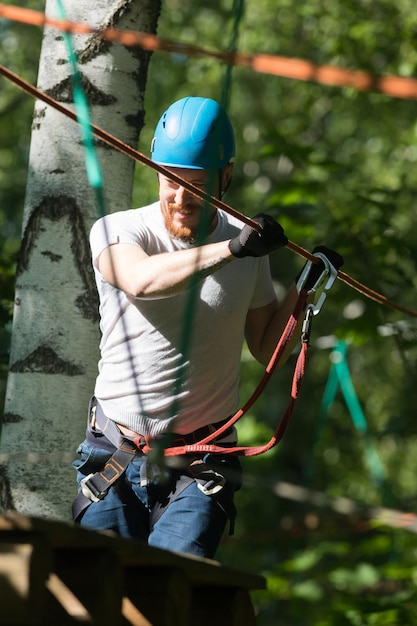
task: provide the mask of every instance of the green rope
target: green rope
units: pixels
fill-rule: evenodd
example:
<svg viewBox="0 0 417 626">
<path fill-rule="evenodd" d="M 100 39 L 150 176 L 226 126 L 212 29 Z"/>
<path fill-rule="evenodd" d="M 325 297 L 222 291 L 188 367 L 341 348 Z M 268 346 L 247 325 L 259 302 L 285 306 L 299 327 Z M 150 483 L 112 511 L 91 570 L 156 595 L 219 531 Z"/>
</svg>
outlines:
<svg viewBox="0 0 417 626">
<path fill-rule="evenodd" d="M 355 391 L 346 358 L 347 352 L 347 343 L 339 340 L 332 354 L 332 364 L 322 401 L 320 411 L 319 424 L 323 425 L 323 422 L 329 413 L 339 387 L 341 390 L 356 430 L 363 437 L 366 460 L 373 478 L 379 485 L 385 482 L 385 473 L 376 449 L 368 434 L 368 427 L 365 415 L 362 409 Z"/>
<path fill-rule="evenodd" d="M 189 287 L 185 307 L 184 320 L 180 345 L 180 352 L 181 358 L 180 369 L 181 375 L 177 378 L 174 388 L 174 400 L 170 409 L 170 415 L 174 416 L 179 413 L 180 405 L 179 395 L 183 386 L 185 374 L 184 372 L 187 362 L 192 342 L 192 332 L 200 285 L 196 271 Z M 175 420 L 173 420 L 169 428 L 160 439 L 155 441 L 152 445 L 152 449 L 148 455 L 150 462 L 152 462 L 164 465 L 164 449 L 170 447 L 172 442 L 175 425 Z M 203 203 L 202 208 L 201 219 L 198 225 L 196 236 L 196 247 L 203 245 L 209 233 L 210 223 L 210 212 L 208 203 Z M 218 172 L 212 172 L 208 179 L 208 188 L 211 194 L 218 182 Z"/>
<path fill-rule="evenodd" d="M 191 285 L 184 318 L 183 334 L 181 344 L 181 353 L 183 357 L 183 364 L 185 363 L 190 349 L 194 315 L 196 307 L 199 285 L 198 280 L 194 280 Z M 234 0 L 232 12 L 234 18 L 231 41 L 229 50 L 235 52 L 237 46 L 239 27 L 244 11 L 244 0 Z M 210 221 L 210 215 L 209 206 L 206 201 L 202 208 L 202 214 L 196 237 L 196 246 L 203 245 L 209 233 Z M 227 110 L 230 99 L 232 79 L 232 67 L 230 63 L 227 67 L 223 85 L 221 100 L 223 107 Z M 217 172 L 213 172 L 208 181 L 210 193 L 218 188 Z M 180 378 L 176 381 L 175 394 L 177 396 L 182 386 L 183 380 Z M 178 409 L 178 403 L 175 402 L 172 408 L 172 413 L 174 416 Z"/>
<path fill-rule="evenodd" d="M 193 280 L 190 286 L 185 310 L 182 336 L 180 352 L 182 356 L 181 363 L 182 366 L 180 371 L 183 372 L 187 361 L 191 345 L 193 324 L 197 302 L 197 298 L 199 289 L 199 280 Z M 235 0 L 232 11 L 234 18 L 231 41 L 229 48 L 232 52 L 236 51 L 238 38 L 239 27 L 244 11 L 244 0 Z M 209 233 L 210 221 L 210 215 L 209 206 L 206 201 L 202 207 L 202 214 L 196 237 L 196 246 L 203 245 Z M 221 98 L 221 103 L 227 111 L 229 105 L 231 92 L 232 76 L 233 66 L 229 64 L 226 69 Z M 153 446 L 155 447 L 154 459 L 160 458 L 162 453 L 163 448 L 168 447 L 172 439 L 172 435 L 174 424 L 161 440 Z M 174 395 L 175 399 L 179 396 L 184 380 L 184 373 L 176 381 Z M 210 192 L 217 189 L 217 172 L 214 172 L 212 177 L 208 182 Z M 179 401 L 174 400 L 170 412 L 172 417 L 179 412 Z"/>
<path fill-rule="evenodd" d="M 105 216 L 105 209 L 103 189 L 103 181 L 101 171 L 94 146 L 94 141 L 91 128 L 88 104 L 83 90 L 81 78 L 78 70 L 76 56 L 69 33 L 64 33 L 70 63 L 72 71 L 73 93 L 75 110 L 81 130 L 87 176 L 90 185 L 95 191 L 99 216 Z M 193 321 L 195 314 L 199 284 L 198 279 L 191 283 L 185 309 L 183 330 L 180 348 L 182 366 L 186 365 L 191 344 Z M 202 218 L 199 225 L 196 240 L 196 246 L 202 245 L 206 239 L 209 232 L 210 220 L 209 204 L 205 203 L 202 210 Z M 235 0 L 234 5 L 235 19 L 231 46 L 235 49 L 237 38 L 239 22 L 243 13 L 243 0 Z M 163 457 L 163 450 L 172 438 L 173 427 L 168 431 L 159 444 L 157 444 L 150 460 L 157 461 Z M 179 402 L 176 398 L 180 393 L 184 380 L 184 373 L 176 379 L 174 394 L 175 399 L 171 408 L 171 416 L 179 412 Z M 231 69 L 230 65 L 226 74 L 222 99 L 227 103 L 230 97 Z M 61 0 L 58 0 L 59 18 L 66 19 L 65 12 Z M 217 180 L 209 180 L 210 189 L 216 189 Z M 184 366 L 179 370 L 183 372 Z"/>
<path fill-rule="evenodd" d="M 95 192 L 98 213 L 100 217 L 105 216 L 105 206 L 103 188 L 103 180 L 101 170 L 96 153 L 94 143 L 94 139 L 91 127 L 89 108 L 87 100 L 82 85 L 81 77 L 78 69 L 76 56 L 71 37 L 69 33 L 64 32 L 63 35 L 67 50 L 71 71 L 74 105 L 78 123 L 79 123 L 84 151 L 84 157 L 87 176 L 89 184 Z M 65 11 L 61 0 L 58 0 L 58 11 L 60 19 L 67 20 Z"/>
<path fill-rule="evenodd" d="M 240 24 L 244 14 L 245 4 L 245 0 L 234 0 L 232 12 L 234 19 L 231 39 L 228 51 L 234 54 L 237 50 Z M 227 111 L 230 103 L 232 80 L 232 75 L 234 64 L 228 63 L 226 68 L 221 98 L 221 103 Z"/>
</svg>

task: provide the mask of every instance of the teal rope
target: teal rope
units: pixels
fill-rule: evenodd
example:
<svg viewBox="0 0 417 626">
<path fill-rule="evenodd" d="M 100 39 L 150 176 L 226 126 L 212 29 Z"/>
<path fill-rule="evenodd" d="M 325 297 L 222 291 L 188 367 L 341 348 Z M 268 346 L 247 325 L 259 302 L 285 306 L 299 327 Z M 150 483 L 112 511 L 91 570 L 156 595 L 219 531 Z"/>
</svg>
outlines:
<svg viewBox="0 0 417 626">
<path fill-rule="evenodd" d="M 91 129 L 89 110 L 87 100 L 84 93 L 75 53 L 69 33 L 64 33 L 72 74 L 74 102 L 75 110 L 81 131 L 88 182 L 95 192 L 99 216 L 105 216 L 105 207 L 103 189 L 103 181 L 101 171 L 94 146 L 94 141 Z M 198 281 L 193 281 L 190 288 L 184 318 L 184 326 L 180 348 L 183 366 L 187 361 L 191 343 L 192 329 L 199 287 Z M 197 235 L 197 246 L 203 244 L 209 231 L 209 205 L 205 204 L 202 212 L 202 216 Z M 172 431 L 169 431 L 156 447 L 152 455 L 154 460 L 160 460 L 163 455 L 163 450 L 172 438 Z M 174 398 L 179 394 L 183 385 L 184 375 L 182 374 L 175 383 Z M 230 93 L 230 88 L 231 73 L 226 74 L 225 87 L 225 95 Z M 61 0 L 58 0 L 59 18 L 66 19 L 65 12 Z M 180 410 L 176 399 L 171 408 L 171 415 L 175 415 Z M 233 43 L 237 38 L 237 28 L 238 20 L 235 20 L 235 26 L 233 36 Z M 240 4 L 243 8 L 243 0 L 235 0 L 235 7 Z M 216 188 L 216 181 L 210 181 L 212 190 Z"/>
<path fill-rule="evenodd" d="M 184 381 L 184 372 L 191 346 L 193 325 L 200 286 L 200 282 L 197 278 L 196 272 L 189 288 L 185 309 L 183 326 L 180 346 L 181 362 L 180 375 L 175 382 L 174 393 L 174 400 L 170 409 L 170 415 L 174 416 L 180 411 L 180 402 L 177 398 L 181 391 Z M 170 447 L 173 439 L 173 434 L 175 426 L 174 419 L 171 426 L 160 439 L 153 442 L 151 451 L 148 455 L 150 461 L 155 463 L 164 464 L 164 449 Z M 210 213 L 208 203 L 204 203 L 202 207 L 202 213 L 201 218 L 196 235 L 196 247 L 203 245 L 209 232 L 210 222 Z M 213 172 L 213 176 L 209 176 L 208 183 L 208 187 L 210 191 L 216 188 L 218 172 Z"/>
<path fill-rule="evenodd" d="M 181 345 L 182 365 L 186 364 L 191 344 L 193 323 L 196 307 L 199 288 L 199 282 L 197 280 L 192 282 L 190 287 L 185 311 Z M 231 41 L 229 51 L 236 51 L 238 36 L 240 22 L 243 16 L 244 10 L 244 0 L 234 0 L 233 10 L 234 20 Z M 196 246 L 203 245 L 209 233 L 210 219 L 209 205 L 205 202 L 202 208 L 202 218 L 198 227 L 196 239 Z M 221 99 L 222 106 L 227 110 L 230 100 L 233 66 L 229 64 L 226 70 Z M 172 428 L 171 431 L 165 435 L 161 444 L 158 444 L 158 456 L 162 447 L 168 447 L 172 437 Z M 175 397 L 178 396 L 183 385 L 184 375 L 181 375 L 177 380 L 175 386 Z M 174 401 L 171 408 L 171 416 L 177 414 L 179 410 L 179 403 Z M 214 178 L 208 181 L 210 190 L 217 189 L 218 181 Z M 212 175 L 217 176 L 217 172 Z"/>
<path fill-rule="evenodd" d="M 356 430 L 362 437 L 364 442 L 365 456 L 372 476 L 375 481 L 380 484 L 384 483 L 385 479 L 385 473 L 381 462 L 379 456 L 373 443 L 368 436 L 368 424 L 354 388 L 346 358 L 347 352 L 347 344 L 343 341 L 339 341 L 333 351 L 333 362 L 332 366 L 324 393 L 320 410 L 320 420 L 322 424 L 324 419 L 328 415 L 335 398 L 337 390 L 340 387 Z"/>
<path fill-rule="evenodd" d="M 234 15 L 234 19 L 231 40 L 228 50 L 232 53 L 237 51 L 240 24 L 244 14 L 245 6 L 245 0 L 234 0 L 233 5 L 232 14 Z M 235 64 L 229 63 L 226 68 L 222 92 L 221 101 L 222 104 L 227 111 L 230 103 L 232 80 L 232 74 Z"/>
<path fill-rule="evenodd" d="M 94 139 L 91 127 L 89 108 L 82 85 L 81 77 L 78 69 L 76 56 L 71 37 L 69 33 L 64 32 L 63 35 L 67 49 L 68 57 L 71 68 L 72 76 L 73 95 L 75 111 L 80 128 L 81 135 L 84 148 L 84 155 L 86 171 L 89 184 L 95 192 L 98 213 L 100 217 L 105 216 L 105 207 L 103 187 L 103 179 L 94 144 Z M 58 0 L 58 11 L 60 19 L 67 20 L 65 11 L 61 0 Z"/>
<path fill-rule="evenodd" d="M 319 428 L 322 426 L 325 419 L 329 412 L 330 408 L 334 402 L 339 385 L 339 378 L 335 367 L 331 367 L 326 385 L 323 396 L 320 410 L 319 415 Z"/>
</svg>

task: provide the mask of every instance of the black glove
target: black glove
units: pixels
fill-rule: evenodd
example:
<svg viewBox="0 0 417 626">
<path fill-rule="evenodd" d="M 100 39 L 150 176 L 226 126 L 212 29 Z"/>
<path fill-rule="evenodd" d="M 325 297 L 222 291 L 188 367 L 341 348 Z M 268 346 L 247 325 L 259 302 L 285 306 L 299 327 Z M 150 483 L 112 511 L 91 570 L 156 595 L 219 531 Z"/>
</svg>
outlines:
<svg viewBox="0 0 417 626">
<path fill-rule="evenodd" d="M 303 268 L 296 278 L 296 284 L 299 292 L 302 288 L 308 291 L 314 289 L 317 285 L 317 283 L 322 276 L 326 266 L 323 260 L 319 256 L 320 262 L 314 264 L 311 260 L 307 261 Z M 315 247 L 312 253 L 314 255 L 318 253 L 327 258 L 331 265 L 337 270 L 343 265 L 344 261 L 343 257 L 336 252 L 322 245 Z M 309 266 L 310 269 L 300 285 L 298 283 L 303 274 Z"/>
<path fill-rule="evenodd" d="M 242 258 L 247 256 L 258 257 L 266 255 L 277 249 L 286 245 L 288 240 L 281 225 L 274 220 L 271 216 L 261 213 L 251 218 L 261 226 L 259 233 L 246 224 L 238 235 L 230 241 L 229 246 L 230 250 L 234 257 Z"/>
</svg>

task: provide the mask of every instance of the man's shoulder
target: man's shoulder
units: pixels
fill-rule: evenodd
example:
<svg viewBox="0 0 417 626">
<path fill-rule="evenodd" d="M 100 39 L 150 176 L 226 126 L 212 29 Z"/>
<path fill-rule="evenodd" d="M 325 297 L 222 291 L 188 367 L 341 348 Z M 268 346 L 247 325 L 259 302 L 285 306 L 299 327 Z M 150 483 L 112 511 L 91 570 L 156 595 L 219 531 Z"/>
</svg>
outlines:
<svg viewBox="0 0 417 626">
<path fill-rule="evenodd" d="M 159 201 L 154 202 L 154 203 L 140 207 L 133 208 L 111 212 L 98 219 L 96 223 L 104 221 L 115 222 L 137 220 L 153 220 L 157 219 L 159 206 Z"/>
<path fill-rule="evenodd" d="M 93 225 L 91 230 L 92 234 L 102 231 L 104 229 L 106 230 L 116 228 L 143 226 L 149 225 L 151 226 L 156 223 L 160 214 L 159 201 L 142 207 L 110 212 L 96 220 Z"/>
</svg>

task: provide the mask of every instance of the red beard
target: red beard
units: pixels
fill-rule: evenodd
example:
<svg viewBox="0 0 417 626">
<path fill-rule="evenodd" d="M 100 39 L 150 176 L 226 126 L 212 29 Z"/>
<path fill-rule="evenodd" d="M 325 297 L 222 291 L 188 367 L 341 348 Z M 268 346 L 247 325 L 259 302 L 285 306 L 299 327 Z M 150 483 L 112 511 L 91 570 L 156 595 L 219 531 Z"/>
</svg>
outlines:
<svg viewBox="0 0 417 626">
<path fill-rule="evenodd" d="M 190 228 L 174 222 L 171 211 L 172 209 L 171 205 L 169 205 L 169 211 L 166 212 L 164 216 L 165 220 L 165 225 L 169 233 L 175 237 L 181 239 L 185 241 L 189 241 L 194 238 L 194 234 Z"/>
</svg>

